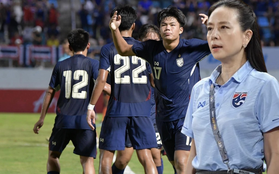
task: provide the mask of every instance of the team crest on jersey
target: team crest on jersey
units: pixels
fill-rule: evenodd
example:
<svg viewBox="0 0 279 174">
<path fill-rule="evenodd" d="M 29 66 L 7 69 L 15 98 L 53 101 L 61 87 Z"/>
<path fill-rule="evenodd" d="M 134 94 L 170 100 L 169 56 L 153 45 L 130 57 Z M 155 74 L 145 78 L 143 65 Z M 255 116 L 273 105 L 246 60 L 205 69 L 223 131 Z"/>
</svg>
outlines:
<svg viewBox="0 0 279 174">
<path fill-rule="evenodd" d="M 247 92 L 236 92 L 233 97 L 232 104 L 235 108 L 240 107 L 243 103 L 244 105 L 245 100 L 247 96 Z"/>
<path fill-rule="evenodd" d="M 184 62 L 183 58 L 177 58 L 176 61 L 178 67 L 182 67 L 184 64 Z"/>
</svg>

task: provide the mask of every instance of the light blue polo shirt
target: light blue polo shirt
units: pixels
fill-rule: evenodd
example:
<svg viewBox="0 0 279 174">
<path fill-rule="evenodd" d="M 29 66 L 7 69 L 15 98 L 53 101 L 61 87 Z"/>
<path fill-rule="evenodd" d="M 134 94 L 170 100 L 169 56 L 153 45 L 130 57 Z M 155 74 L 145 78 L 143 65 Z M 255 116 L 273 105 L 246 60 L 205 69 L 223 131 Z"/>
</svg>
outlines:
<svg viewBox="0 0 279 174">
<path fill-rule="evenodd" d="M 264 156 L 263 133 L 269 131 L 274 128 L 279 126 L 279 85 L 277 80 L 269 74 L 258 71 L 252 68 L 248 60 L 229 80 L 228 82 L 221 86 L 215 83 L 221 71 L 221 66 L 218 66 L 213 72 L 210 77 L 203 79 L 196 84 L 192 90 L 191 97 L 182 131 L 182 133 L 193 138 L 196 146 L 196 156 L 192 162 L 194 169 L 215 171 L 222 170 L 227 170 L 227 166 L 223 162 L 221 157 L 215 140 L 213 134 L 210 121 L 209 108 L 209 94 L 210 86 L 213 82 L 215 86 L 215 102 L 217 123 L 227 151 L 229 160 L 229 164 L 232 169 L 254 168 L 258 168 L 262 165 Z"/>
</svg>

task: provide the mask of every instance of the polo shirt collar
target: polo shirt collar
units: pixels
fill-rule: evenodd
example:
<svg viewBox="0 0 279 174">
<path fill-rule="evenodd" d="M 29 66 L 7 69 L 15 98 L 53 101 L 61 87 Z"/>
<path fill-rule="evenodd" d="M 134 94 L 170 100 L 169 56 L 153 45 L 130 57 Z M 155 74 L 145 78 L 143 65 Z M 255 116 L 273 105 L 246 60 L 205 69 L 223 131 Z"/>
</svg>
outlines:
<svg viewBox="0 0 279 174">
<path fill-rule="evenodd" d="M 250 61 L 246 61 L 244 65 L 233 75 L 229 81 L 233 80 L 232 79 L 239 83 L 240 83 L 244 80 L 245 80 L 248 75 L 253 69 L 249 62 Z M 220 74 L 221 72 L 221 68 L 222 66 L 220 65 L 215 68 L 215 69 L 212 73 L 210 77 L 210 84 L 212 83 L 216 84 L 216 80 Z"/>
</svg>

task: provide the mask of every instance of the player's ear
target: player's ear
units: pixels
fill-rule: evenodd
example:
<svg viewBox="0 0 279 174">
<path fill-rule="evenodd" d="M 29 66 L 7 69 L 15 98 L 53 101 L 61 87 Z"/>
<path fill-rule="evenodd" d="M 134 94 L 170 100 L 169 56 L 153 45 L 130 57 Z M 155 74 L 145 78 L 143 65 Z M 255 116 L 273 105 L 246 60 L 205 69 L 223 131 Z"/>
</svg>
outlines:
<svg viewBox="0 0 279 174">
<path fill-rule="evenodd" d="M 131 27 L 132 32 L 135 28 L 135 23 L 133 23 Z"/>
<path fill-rule="evenodd" d="M 179 30 L 179 34 L 182 34 L 183 32 L 183 27 L 180 27 Z"/>
<path fill-rule="evenodd" d="M 86 49 L 88 50 L 90 47 L 90 42 L 88 42 Z"/>
</svg>

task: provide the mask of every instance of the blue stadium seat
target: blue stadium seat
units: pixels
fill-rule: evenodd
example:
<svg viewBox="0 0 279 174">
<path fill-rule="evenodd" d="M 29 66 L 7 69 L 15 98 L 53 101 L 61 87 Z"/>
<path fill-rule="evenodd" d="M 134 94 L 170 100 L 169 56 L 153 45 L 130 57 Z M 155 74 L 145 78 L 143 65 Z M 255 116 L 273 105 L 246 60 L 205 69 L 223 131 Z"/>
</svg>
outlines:
<svg viewBox="0 0 279 174">
<path fill-rule="evenodd" d="M 58 4 L 57 0 L 48 0 L 49 4 L 54 4 L 55 8 L 58 8 Z"/>
<path fill-rule="evenodd" d="M 152 6 L 156 8 L 161 7 L 161 6 L 160 2 L 156 1 L 152 1 Z"/>
<path fill-rule="evenodd" d="M 259 16 L 258 19 L 258 23 L 260 27 L 268 27 L 269 26 L 269 22 L 267 18 L 263 16 Z"/>
<path fill-rule="evenodd" d="M 165 8 L 171 5 L 172 5 L 172 1 L 168 1 L 170 0 L 166 1 L 162 1 L 162 7 Z"/>
</svg>

